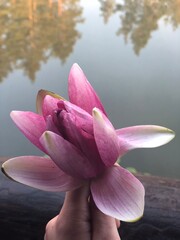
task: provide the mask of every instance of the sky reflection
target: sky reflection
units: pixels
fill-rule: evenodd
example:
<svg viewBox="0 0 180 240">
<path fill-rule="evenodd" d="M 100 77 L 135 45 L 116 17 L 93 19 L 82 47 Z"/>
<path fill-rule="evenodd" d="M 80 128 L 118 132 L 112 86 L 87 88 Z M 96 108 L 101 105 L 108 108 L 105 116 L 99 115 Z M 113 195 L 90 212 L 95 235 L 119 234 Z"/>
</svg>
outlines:
<svg viewBox="0 0 180 240">
<path fill-rule="evenodd" d="M 140 171 L 166 176 L 180 178 L 180 150 L 179 146 L 180 140 L 180 114 L 179 110 L 180 98 L 180 83 L 179 79 L 180 73 L 180 4 L 179 0 L 156 0 L 136 1 L 130 0 L 122 1 L 108 0 L 104 1 L 74 0 L 55 1 L 47 0 L 30 0 L 26 1 L 20 0 L 7 0 L 0 3 L 0 107 L 1 111 L 0 118 L 0 156 L 7 156 L 41 154 L 37 149 L 28 142 L 16 128 L 9 117 L 10 110 L 28 110 L 35 111 L 35 98 L 39 89 L 47 89 L 58 93 L 67 98 L 67 78 L 71 66 L 75 61 L 81 66 L 91 83 L 98 93 L 115 127 L 119 128 L 139 124 L 156 124 L 165 126 L 174 130 L 177 135 L 174 141 L 166 146 L 151 150 L 137 150 L 124 157 L 122 162 L 123 166 L 133 166 Z"/>
</svg>

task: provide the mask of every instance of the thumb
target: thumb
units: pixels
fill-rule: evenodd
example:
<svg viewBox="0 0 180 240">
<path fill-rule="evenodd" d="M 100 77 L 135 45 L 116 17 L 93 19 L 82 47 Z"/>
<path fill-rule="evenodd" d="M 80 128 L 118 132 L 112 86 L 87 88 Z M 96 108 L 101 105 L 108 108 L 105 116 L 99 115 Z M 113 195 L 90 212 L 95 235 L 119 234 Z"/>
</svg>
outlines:
<svg viewBox="0 0 180 240">
<path fill-rule="evenodd" d="M 65 239 L 64 236 L 66 236 L 66 239 L 72 239 L 72 235 L 76 236 L 77 235 L 81 236 L 81 234 L 80 230 L 84 230 L 85 233 L 89 231 L 88 224 L 90 216 L 89 211 L 88 199 L 89 195 L 89 185 L 85 185 L 76 190 L 72 191 L 66 193 L 64 203 L 59 215 L 58 215 L 50 221 L 48 223 L 46 227 L 46 232 L 44 240 L 54 240 Z M 86 238 L 82 238 L 80 239 L 84 239 Z"/>
<path fill-rule="evenodd" d="M 59 216 L 61 219 L 62 215 L 70 215 L 67 217 L 71 217 L 74 216 L 77 218 L 81 218 L 83 215 L 83 213 L 87 213 L 89 209 L 88 199 L 90 193 L 89 184 L 87 184 L 73 191 L 67 192 L 65 198 L 64 203 Z"/>
<path fill-rule="evenodd" d="M 96 206 L 93 200 L 91 200 L 91 208 L 92 226 L 92 240 L 101 239 L 107 239 L 116 240 L 120 240 L 120 235 L 119 237 L 118 229 L 120 225 L 120 221 L 117 220 L 112 217 L 106 215 L 99 210 Z"/>
</svg>

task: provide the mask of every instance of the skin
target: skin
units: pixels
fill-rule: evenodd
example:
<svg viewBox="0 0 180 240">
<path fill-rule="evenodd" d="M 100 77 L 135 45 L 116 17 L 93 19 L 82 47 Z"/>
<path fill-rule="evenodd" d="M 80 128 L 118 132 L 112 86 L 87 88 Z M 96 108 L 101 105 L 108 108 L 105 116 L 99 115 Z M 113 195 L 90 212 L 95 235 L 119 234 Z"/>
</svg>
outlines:
<svg viewBox="0 0 180 240">
<path fill-rule="evenodd" d="M 46 227 L 45 240 L 95 240 L 99 239 L 104 240 L 120 240 L 118 229 L 119 225 L 120 227 L 120 222 L 117 220 L 104 214 L 98 210 L 91 198 L 90 200 L 89 194 L 90 194 L 88 184 L 76 190 L 66 193 L 64 204 L 61 210 L 59 215 L 54 218 L 48 223 Z"/>
</svg>

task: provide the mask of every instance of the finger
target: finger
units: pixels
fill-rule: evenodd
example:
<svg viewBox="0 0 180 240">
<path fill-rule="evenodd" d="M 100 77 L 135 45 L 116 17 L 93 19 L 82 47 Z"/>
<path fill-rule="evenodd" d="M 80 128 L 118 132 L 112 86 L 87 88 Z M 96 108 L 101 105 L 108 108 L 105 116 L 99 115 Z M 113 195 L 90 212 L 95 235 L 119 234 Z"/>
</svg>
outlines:
<svg viewBox="0 0 180 240">
<path fill-rule="evenodd" d="M 87 184 L 73 191 L 67 192 L 65 198 L 63 206 L 62 211 L 67 211 L 68 208 L 68 211 L 80 211 L 86 209 L 87 209 L 88 204 L 88 200 L 90 192 L 89 184 Z"/>
<path fill-rule="evenodd" d="M 56 223 L 58 216 L 55 217 L 51 220 L 50 220 L 46 226 L 45 234 L 44 239 L 45 240 L 53 240 L 58 239 L 58 234 L 56 230 Z"/>
<path fill-rule="evenodd" d="M 91 203 L 91 208 L 92 226 L 92 240 L 101 239 L 107 239 L 116 240 L 120 240 L 120 237 L 117 229 L 120 225 L 120 222 L 117 220 L 111 217 L 106 215 L 103 213 L 96 207 L 94 202 L 92 200 Z"/>
<path fill-rule="evenodd" d="M 120 226 L 120 221 L 117 219 L 115 219 L 117 228 L 121 227 Z"/>
<path fill-rule="evenodd" d="M 90 240 L 90 238 L 85 236 L 90 236 L 90 217 L 88 200 L 90 191 L 89 188 L 89 184 L 87 184 L 80 188 L 70 192 L 67 192 L 65 196 L 65 200 L 62 208 L 59 215 L 54 218 L 47 224 L 46 231 L 45 239 L 43 240 L 47 240 L 78 239 L 85 239 Z"/>
<path fill-rule="evenodd" d="M 90 217 L 89 210 L 89 205 L 88 200 L 90 192 L 89 185 L 90 184 L 86 184 L 78 189 L 66 193 L 65 200 L 63 206 L 59 215 L 58 219 L 59 221 L 62 217 L 66 219 L 69 219 L 69 221 L 75 222 L 77 218 L 80 221 L 89 221 Z"/>
<path fill-rule="evenodd" d="M 87 184 L 73 191 L 67 192 L 65 197 L 64 206 L 65 207 L 67 206 L 65 205 L 71 206 L 75 208 L 80 208 L 86 206 L 87 206 L 87 204 L 90 192 L 89 184 Z"/>
</svg>

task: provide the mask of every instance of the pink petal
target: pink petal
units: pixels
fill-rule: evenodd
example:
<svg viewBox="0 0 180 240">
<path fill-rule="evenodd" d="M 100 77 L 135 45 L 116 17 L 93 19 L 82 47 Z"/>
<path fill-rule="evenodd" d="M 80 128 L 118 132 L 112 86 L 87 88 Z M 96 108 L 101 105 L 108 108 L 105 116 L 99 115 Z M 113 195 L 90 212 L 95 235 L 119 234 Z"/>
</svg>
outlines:
<svg viewBox="0 0 180 240">
<path fill-rule="evenodd" d="M 94 90 L 86 78 L 82 70 L 78 65 L 79 64 L 73 64 L 73 65 L 70 71 L 68 82 L 68 90 L 70 102 L 80 107 L 86 111 L 90 114 L 92 114 L 92 110 L 94 107 L 98 107 L 105 114 L 106 114 L 103 106 L 99 98 Z"/>
<path fill-rule="evenodd" d="M 57 104 L 58 108 L 55 112 L 54 110 L 54 116 L 53 120 L 58 127 L 60 133 L 61 131 L 62 133 L 62 128 L 61 124 L 66 125 L 66 120 L 64 124 L 62 123 L 64 122 L 63 117 L 64 114 L 69 115 L 73 118 L 74 118 L 76 122 L 78 122 L 79 127 L 85 131 L 91 134 L 93 134 L 93 130 L 92 117 L 91 115 L 81 108 L 67 101 L 64 101 L 60 100 Z M 66 127 L 65 125 L 64 127 Z"/>
<path fill-rule="evenodd" d="M 93 180 L 91 186 L 91 190 L 94 201 L 96 205 L 103 213 L 120 220 L 129 222 L 130 221 L 135 221 L 139 219 L 143 215 L 144 207 L 144 188 L 140 181 L 129 172 L 123 168 L 119 166 L 113 166 L 105 171 L 103 175 L 98 178 Z"/>
<path fill-rule="evenodd" d="M 68 113 L 64 110 L 59 114 L 58 119 L 60 123 L 60 126 L 63 137 L 64 135 L 66 139 L 67 140 L 77 147 L 78 149 L 80 146 L 80 134 L 79 130 L 76 125 L 76 119 L 75 115 Z"/>
<path fill-rule="evenodd" d="M 93 134 L 93 126 L 92 115 L 91 115 L 81 108 L 67 101 L 62 102 L 64 103 L 64 107 L 68 113 L 70 113 L 75 116 L 78 121 L 78 122 L 81 126 L 82 129 L 90 134 Z M 59 101 L 58 105 L 59 107 L 59 103 L 60 103 Z"/>
<path fill-rule="evenodd" d="M 152 125 L 139 125 L 141 126 L 136 126 L 124 128 L 120 129 L 116 131 L 118 135 L 120 143 L 120 144 L 124 150 L 124 153 L 130 150 L 137 148 L 149 148 L 158 147 L 167 143 L 173 139 L 175 135 L 175 133 L 171 130 L 160 126 Z"/>
<path fill-rule="evenodd" d="M 76 179 L 69 176 L 59 169 L 51 159 L 42 157 L 32 156 L 23 156 L 21 157 L 16 157 L 9 160 L 4 163 L 2 167 L 3 170 L 6 175 L 14 180 L 29 186 L 37 188 L 42 190 L 49 191 L 67 191 L 72 190 L 79 187 L 79 186 L 83 184 L 83 181 L 81 180 Z"/>
<path fill-rule="evenodd" d="M 63 133 L 66 139 L 79 149 L 87 158 L 88 159 L 90 159 L 91 163 L 94 167 L 94 170 L 96 175 L 103 171 L 105 167 L 102 161 L 101 160 L 94 137 L 93 133 L 92 118 L 88 113 L 83 110 L 88 115 L 88 119 L 86 115 L 81 115 L 77 113 L 74 109 L 69 109 L 69 112 L 63 111 L 61 111 L 60 115 L 61 129 L 63 129 Z"/>
<path fill-rule="evenodd" d="M 44 151 L 44 149 L 39 141 L 40 136 L 41 136 L 46 129 L 46 123 L 43 117 L 37 114 L 32 112 L 16 111 L 12 111 L 10 115 L 13 120 L 22 133 L 35 145 L 40 149 L 43 151 Z"/>
<path fill-rule="evenodd" d="M 96 108 L 94 108 L 93 111 L 93 119 L 94 135 L 95 139 L 98 149 L 100 155 L 102 160 L 106 166 L 111 166 L 116 162 L 118 158 L 120 153 L 119 148 L 119 142 L 118 137 L 114 128 L 111 123 L 108 119 L 101 111 Z"/>
<path fill-rule="evenodd" d="M 69 142 L 60 136 L 52 132 L 46 131 L 42 136 L 40 140 L 42 144 L 48 153 L 48 154 L 57 165 L 58 166 L 66 173 L 71 176 L 79 178 L 87 179 L 95 176 L 96 174 L 95 168 L 92 164 L 91 161 L 84 156 L 82 152 Z"/>
<path fill-rule="evenodd" d="M 44 100 L 42 104 L 42 115 L 44 116 L 45 120 L 47 116 L 52 115 L 54 111 L 58 108 L 57 104 L 59 101 L 60 100 L 49 95 L 46 95 L 44 98 Z"/>
<path fill-rule="evenodd" d="M 42 115 L 43 114 L 43 110 L 42 108 L 44 100 L 44 99 L 46 96 L 50 96 L 54 98 L 56 100 L 64 100 L 64 98 L 63 98 L 57 94 L 54 93 L 46 90 L 40 90 L 37 95 L 36 104 L 36 106 L 38 114 Z"/>
<path fill-rule="evenodd" d="M 55 133 L 59 134 L 59 131 L 56 126 L 53 120 L 53 117 L 50 115 L 46 117 L 46 127 L 48 131 L 51 131 Z"/>
</svg>

